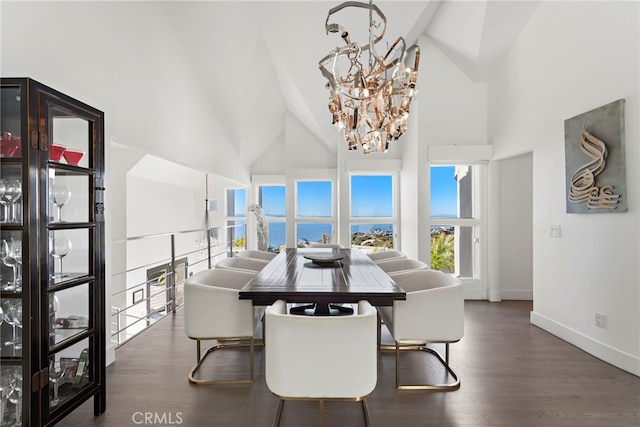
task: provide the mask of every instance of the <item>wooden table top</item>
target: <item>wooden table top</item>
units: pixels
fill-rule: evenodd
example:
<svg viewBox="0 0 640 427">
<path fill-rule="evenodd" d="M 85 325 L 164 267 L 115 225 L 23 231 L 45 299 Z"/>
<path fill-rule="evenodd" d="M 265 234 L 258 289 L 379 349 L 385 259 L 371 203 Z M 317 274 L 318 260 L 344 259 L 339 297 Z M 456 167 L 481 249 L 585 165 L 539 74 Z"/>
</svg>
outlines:
<svg viewBox="0 0 640 427">
<path fill-rule="evenodd" d="M 270 305 L 280 298 L 289 303 L 355 303 L 361 300 L 368 300 L 372 305 L 387 306 L 392 305 L 394 300 L 406 300 L 406 293 L 360 249 L 298 248 L 287 248 L 265 266 L 239 293 L 239 299 L 252 299 L 254 305 Z M 304 257 L 316 254 L 344 256 L 341 260 L 329 263 L 315 263 Z"/>
</svg>

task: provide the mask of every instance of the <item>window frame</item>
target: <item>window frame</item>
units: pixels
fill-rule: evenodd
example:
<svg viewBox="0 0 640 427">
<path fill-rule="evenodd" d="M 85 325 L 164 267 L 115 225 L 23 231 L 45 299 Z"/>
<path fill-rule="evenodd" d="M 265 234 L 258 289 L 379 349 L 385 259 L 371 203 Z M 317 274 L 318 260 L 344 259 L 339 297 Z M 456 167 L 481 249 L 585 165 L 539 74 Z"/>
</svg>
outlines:
<svg viewBox="0 0 640 427">
<path fill-rule="evenodd" d="M 450 218 L 444 217 L 440 218 L 431 216 L 431 209 L 429 208 L 428 223 L 428 229 L 439 226 L 453 226 L 455 239 L 454 247 L 459 249 L 460 245 L 461 227 L 471 227 L 472 232 L 471 241 L 471 265 L 472 277 L 460 276 L 461 254 L 460 250 L 454 250 L 454 261 L 455 271 L 451 273 L 461 280 L 467 283 L 474 283 L 479 284 L 483 282 L 482 278 L 483 272 L 483 260 L 482 256 L 484 249 L 481 244 L 482 240 L 483 230 L 486 226 L 482 216 L 483 208 L 483 194 L 486 194 L 486 163 L 482 162 L 456 161 L 429 163 L 429 174 L 432 167 L 442 167 L 451 166 L 455 167 L 464 166 L 473 166 L 471 174 L 472 178 L 472 193 L 471 200 L 473 205 L 472 210 L 472 218 Z M 429 263 L 431 266 L 431 245 L 432 247 L 431 235 L 429 235 L 428 250 L 428 257 Z M 429 207 L 431 206 L 431 181 L 429 187 Z"/>
<path fill-rule="evenodd" d="M 350 244 L 353 242 L 351 229 L 353 225 L 366 225 L 378 223 L 389 224 L 392 226 L 393 234 L 393 249 L 397 248 L 399 243 L 398 239 L 399 231 L 399 202 L 398 198 L 399 192 L 399 174 L 395 171 L 360 171 L 355 170 L 347 172 L 348 186 L 348 207 L 349 216 L 348 220 L 349 238 Z M 392 217 L 354 217 L 352 210 L 352 178 L 355 176 L 391 176 L 391 193 L 392 213 Z"/>
<path fill-rule="evenodd" d="M 231 222 L 244 222 L 244 226 L 245 250 L 248 246 L 248 238 L 249 234 L 247 229 L 248 225 L 247 209 L 249 204 L 249 197 L 248 199 L 249 192 L 246 187 L 239 186 L 235 187 L 225 187 L 225 203 L 224 207 L 225 219 L 225 225 L 227 228 L 227 241 L 232 251 L 236 249 L 235 242 L 239 237 L 236 234 L 237 227 L 231 228 Z M 245 192 L 244 215 L 240 216 L 237 215 L 233 216 L 229 215 L 229 191 L 235 191 L 242 190 Z"/>
<path fill-rule="evenodd" d="M 298 235 L 298 225 L 303 224 L 330 224 L 334 243 L 338 242 L 337 206 L 336 199 L 336 191 L 337 187 L 335 178 L 307 177 L 300 177 L 293 180 L 294 206 L 294 230 L 295 246 L 298 246 L 300 239 Z M 301 182 L 326 182 L 330 184 L 331 190 L 331 210 L 330 208 L 331 215 L 328 217 L 302 217 L 298 216 L 298 184 Z"/>
<path fill-rule="evenodd" d="M 285 224 L 285 239 L 284 246 L 287 247 L 287 229 L 286 225 L 287 219 L 287 211 L 288 213 L 287 204 L 288 190 L 284 179 L 274 181 L 270 180 L 254 182 L 255 198 L 256 203 L 263 208 L 261 196 L 261 187 L 284 187 L 285 195 L 284 203 L 285 215 L 281 217 L 279 216 L 269 216 L 265 211 L 265 219 L 268 225 L 276 222 Z M 250 228 L 254 231 L 251 235 L 255 235 L 255 231 L 257 227 L 255 218 L 252 218 Z M 257 242 L 250 241 L 251 247 L 257 247 Z M 276 248 L 276 252 L 279 252 L 280 247 Z M 271 239 L 271 233 L 268 238 Z"/>
</svg>

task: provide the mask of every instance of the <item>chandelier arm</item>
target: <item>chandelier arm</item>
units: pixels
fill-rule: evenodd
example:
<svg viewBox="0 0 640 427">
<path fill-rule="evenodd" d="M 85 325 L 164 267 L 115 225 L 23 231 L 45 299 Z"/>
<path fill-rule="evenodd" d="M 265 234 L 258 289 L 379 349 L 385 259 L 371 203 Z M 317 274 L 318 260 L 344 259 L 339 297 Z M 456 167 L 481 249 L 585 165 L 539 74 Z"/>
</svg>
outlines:
<svg viewBox="0 0 640 427">
<path fill-rule="evenodd" d="M 376 5 L 354 1 L 348 1 L 330 9 L 325 22 L 325 27 L 327 34 L 340 32 L 344 27 L 336 23 L 329 24 L 329 18 L 335 13 L 347 7 L 356 7 L 368 9 L 375 11 L 383 24 L 382 31 L 380 35 L 374 39 L 374 44 L 376 44 L 384 38 L 387 26 L 387 21 L 385 16 L 382 12 Z"/>
<path fill-rule="evenodd" d="M 329 82 L 334 91 L 337 91 L 335 76 L 335 72 L 337 61 L 339 55 L 343 55 L 347 56 L 351 53 L 356 52 L 356 58 L 360 57 L 361 53 L 360 45 L 355 44 L 350 45 L 337 48 L 324 57 L 319 61 L 319 68 L 322 74 Z M 331 60 L 332 64 L 331 71 L 326 68 L 326 66 Z M 351 62 L 353 63 L 353 59 Z"/>
<path fill-rule="evenodd" d="M 415 55 L 414 66 L 413 71 L 417 73 L 418 72 L 420 57 L 420 49 L 418 45 L 413 45 L 406 51 L 406 55 L 408 55 L 413 51 L 415 50 Z"/>
<path fill-rule="evenodd" d="M 382 60 L 384 64 L 393 51 L 395 46 L 397 46 L 400 42 L 402 45 L 401 54 L 384 68 L 387 69 L 399 63 L 401 59 L 405 57 L 407 51 L 406 48 L 406 43 L 403 37 L 399 36 L 395 41 L 388 50 Z"/>
</svg>

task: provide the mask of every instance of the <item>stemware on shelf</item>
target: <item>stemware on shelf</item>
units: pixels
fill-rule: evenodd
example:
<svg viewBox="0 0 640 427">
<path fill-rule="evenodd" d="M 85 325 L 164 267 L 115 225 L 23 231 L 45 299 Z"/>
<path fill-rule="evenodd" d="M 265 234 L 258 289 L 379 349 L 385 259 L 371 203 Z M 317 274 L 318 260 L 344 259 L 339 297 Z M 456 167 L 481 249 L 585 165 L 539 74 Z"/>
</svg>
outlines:
<svg viewBox="0 0 640 427">
<path fill-rule="evenodd" d="M 4 213 L 3 223 L 19 223 L 20 221 L 17 214 L 17 202 L 21 199 L 22 193 L 22 186 L 20 180 L 3 180 L 4 188 L 4 192 L 0 199 L 0 203 L 3 205 Z"/>
<path fill-rule="evenodd" d="M 7 189 L 6 182 L 4 179 L 0 179 L 0 203 L 3 207 L 2 211 L 2 216 L 0 219 L 0 223 L 2 223 L 6 222 L 8 218 L 7 217 L 8 213 L 7 208 L 7 203 L 4 199 L 4 195 L 5 195 Z"/>
<path fill-rule="evenodd" d="M 66 368 L 62 365 L 60 361 L 56 361 L 52 359 L 50 362 L 49 371 L 49 380 L 53 385 L 53 395 L 52 399 L 49 403 L 53 406 L 57 405 L 61 400 L 59 396 L 59 385 L 63 380 L 66 372 Z"/>
<path fill-rule="evenodd" d="M 54 273 L 51 277 L 55 279 L 60 279 L 68 276 L 63 273 L 62 266 L 62 258 L 72 251 L 72 246 L 71 242 L 68 238 L 60 236 L 55 236 L 50 238 L 50 253 L 54 258 L 56 262 L 54 266 Z"/>
<path fill-rule="evenodd" d="M 11 340 L 4 342 L 4 346 L 12 346 L 15 354 L 15 351 L 22 348 L 22 344 L 17 334 L 17 328 L 22 326 L 22 303 L 19 299 L 14 301 L 7 299 L 2 304 L 4 320 L 12 327 L 12 336 Z"/>
<path fill-rule="evenodd" d="M 81 160 L 85 153 L 84 151 L 67 149 L 63 154 L 63 156 L 67 163 L 71 165 L 78 166 Z"/>
<path fill-rule="evenodd" d="M 62 222 L 62 207 L 70 200 L 71 196 L 71 191 L 68 185 L 54 184 L 51 188 L 50 194 L 50 198 L 54 205 L 55 205 L 57 214 L 54 221 L 58 222 Z"/>
<path fill-rule="evenodd" d="M 8 406 L 8 396 L 10 389 L 11 375 L 9 375 L 10 369 L 5 369 L 3 368 L 0 375 L 0 425 L 5 425 L 5 418 L 8 418 L 7 408 Z"/>
<path fill-rule="evenodd" d="M 49 159 L 52 161 L 56 162 L 60 162 L 61 159 L 63 155 L 66 150 L 66 147 L 62 145 L 58 145 L 52 144 L 49 147 Z"/>
<path fill-rule="evenodd" d="M 16 244 L 16 240 L 12 238 L 8 239 L 2 239 L 0 246 L 0 257 L 3 264 L 11 268 L 13 272 L 13 280 L 3 285 L 1 290 L 12 291 L 20 291 L 21 289 L 19 285 L 18 274 L 19 270 L 18 269 L 19 264 L 16 255 L 15 248 L 21 244 Z M 20 249 L 20 262 L 21 264 L 21 247 Z"/>
<path fill-rule="evenodd" d="M 49 337 L 55 337 L 55 323 L 56 313 L 59 309 L 60 303 L 59 299 L 55 293 L 51 293 L 53 294 L 49 294 L 49 307 L 48 305 L 49 313 Z"/>
<path fill-rule="evenodd" d="M 15 290 L 17 292 L 22 292 L 22 241 L 13 239 L 13 246 L 12 250 L 14 259 L 16 263 L 16 266 L 14 274 Z"/>
<path fill-rule="evenodd" d="M 2 131 L 4 132 L 0 132 L 0 157 L 21 157 L 21 136 L 13 136 L 10 132 L 6 132 Z"/>
<path fill-rule="evenodd" d="M 8 398 L 9 402 L 13 404 L 15 409 L 15 421 L 14 426 L 22 426 L 22 422 L 21 418 L 22 412 L 22 384 L 23 380 L 21 371 L 15 370 L 12 378 L 10 384 L 10 390 L 8 394 Z"/>
</svg>

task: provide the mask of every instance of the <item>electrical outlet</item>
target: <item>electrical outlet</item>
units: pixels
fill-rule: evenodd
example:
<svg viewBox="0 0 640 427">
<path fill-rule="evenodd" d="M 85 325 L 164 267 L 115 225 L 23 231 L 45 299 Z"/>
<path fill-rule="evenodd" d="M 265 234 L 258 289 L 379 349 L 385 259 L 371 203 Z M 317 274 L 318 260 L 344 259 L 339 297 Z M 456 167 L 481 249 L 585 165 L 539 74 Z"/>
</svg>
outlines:
<svg viewBox="0 0 640 427">
<path fill-rule="evenodd" d="M 560 225 L 550 225 L 549 228 L 549 236 L 553 238 L 560 238 L 561 236 L 561 229 Z"/>
<path fill-rule="evenodd" d="M 605 328 L 605 321 L 606 319 L 604 314 L 599 313 L 595 313 L 595 317 L 594 322 L 595 326 L 602 328 Z"/>
</svg>

